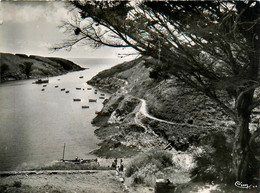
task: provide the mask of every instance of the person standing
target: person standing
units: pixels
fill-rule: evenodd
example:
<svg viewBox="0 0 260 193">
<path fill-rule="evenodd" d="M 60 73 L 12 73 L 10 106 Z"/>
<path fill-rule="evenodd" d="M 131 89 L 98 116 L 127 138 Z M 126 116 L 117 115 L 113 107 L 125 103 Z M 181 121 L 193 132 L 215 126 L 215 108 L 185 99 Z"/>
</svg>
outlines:
<svg viewBox="0 0 260 193">
<path fill-rule="evenodd" d="M 121 158 L 120 162 L 119 171 L 123 172 L 124 168 L 123 164 L 123 160 Z"/>
</svg>

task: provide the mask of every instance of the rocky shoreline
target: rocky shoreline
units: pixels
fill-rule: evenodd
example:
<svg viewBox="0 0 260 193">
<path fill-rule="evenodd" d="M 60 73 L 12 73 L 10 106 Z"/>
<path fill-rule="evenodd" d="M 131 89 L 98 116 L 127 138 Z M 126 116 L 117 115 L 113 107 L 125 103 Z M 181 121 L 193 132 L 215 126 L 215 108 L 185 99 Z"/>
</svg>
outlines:
<svg viewBox="0 0 260 193">
<path fill-rule="evenodd" d="M 184 191 L 188 192 L 194 187 L 204 186 L 212 176 L 218 176 L 219 179 L 223 179 L 229 167 L 230 154 L 227 150 L 233 135 L 232 130 L 234 123 L 211 101 L 200 93 L 184 85 L 173 78 L 165 80 L 155 80 L 149 77 L 150 69 L 146 67 L 147 60 L 142 57 L 128 63 L 120 64 L 112 68 L 100 73 L 91 79 L 88 83 L 100 89 L 111 93 L 111 97 L 104 102 L 104 107 L 94 119 L 92 123 L 99 128 L 95 130 L 95 134 L 101 139 L 100 148 L 92 152 L 100 157 L 109 158 L 129 158 L 133 162 L 138 163 L 138 159 L 148 159 L 144 157 L 158 151 L 160 155 L 159 160 L 162 155 L 168 152 L 170 157 L 172 157 L 173 166 L 163 169 L 158 170 L 157 166 L 152 166 L 147 162 L 148 165 L 141 166 L 140 171 L 132 174 L 130 178 L 134 184 L 139 183 L 145 184 L 149 186 L 153 186 L 156 178 L 162 176 L 169 179 L 175 186 L 180 188 L 180 192 Z M 214 173 L 215 167 L 222 167 L 221 173 Z M 192 179 L 203 180 L 199 183 L 191 181 Z M 221 182 L 217 187 L 223 188 Z M 219 164 L 215 166 L 215 158 Z M 128 170 L 135 166 L 129 165 Z M 230 192 L 235 188 L 231 186 Z M 148 182 L 146 178 L 152 178 Z M 211 174 L 207 174 L 210 169 Z M 196 166 L 198 163 L 203 165 Z M 202 159 L 210 159 L 205 161 Z M 221 147 L 217 149 L 214 147 Z"/>
<path fill-rule="evenodd" d="M 155 182 L 157 178 L 169 179 L 175 188 L 175 192 L 202 192 L 205 190 L 210 190 L 226 192 L 238 192 L 232 188 L 229 187 L 224 184 L 210 184 L 203 181 L 196 182 L 192 181 L 192 170 L 198 177 L 202 170 L 207 170 L 212 167 L 214 163 L 206 164 L 194 171 L 196 163 L 195 156 L 211 153 L 213 153 L 217 161 L 222 163 L 223 170 L 228 170 L 228 155 L 223 153 L 224 151 L 216 152 L 213 147 L 218 143 L 223 143 L 221 147 L 225 149 L 223 135 L 218 134 L 232 127 L 230 120 L 210 101 L 197 92 L 185 87 L 174 79 L 166 80 L 155 80 L 150 78 L 149 73 L 149 69 L 145 65 L 145 59 L 139 58 L 133 61 L 121 64 L 100 73 L 91 79 L 88 84 L 92 85 L 99 89 L 110 93 L 111 97 L 105 100 L 103 108 L 92 121 L 92 124 L 97 127 L 95 134 L 101 139 L 100 148 L 92 152 L 107 164 L 116 158 L 124 160 L 124 165 L 126 169 L 123 175 L 125 182 L 129 188 L 129 192 L 154 192 Z M 94 182 L 101 183 L 100 180 L 107 184 L 101 190 L 109 192 L 107 188 L 112 187 L 116 187 L 119 192 L 123 190 L 120 182 L 109 184 L 116 174 L 111 171 L 103 175 L 99 174 L 98 178 L 92 179 L 92 175 L 89 175 L 90 184 Z M 22 178 L 15 177 L 1 187 L 8 190 L 13 188 L 12 181 L 19 180 L 24 184 L 28 183 Z M 61 189 L 55 183 L 46 190 L 54 190 Z M 66 182 L 61 175 L 56 183 L 64 184 Z M 87 179 L 86 175 L 76 174 L 72 177 Z M 85 186 L 79 183 L 78 189 L 79 191 Z M 37 180 L 43 176 L 34 177 Z M 22 188 L 28 189 L 23 184 Z M 65 179 L 71 179 L 67 175 Z M 47 187 L 41 187 L 44 191 Z M 210 170 L 210 173 L 216 174 Z"/>
<path fill-rule="evenodd" d="M 62 58 L 46 57 L 31 55 L 30 56 L 23 54 L 0 53 L 1 62 L 0 65 L 1 78 L 1 82 L 13 80 L 31 79 L 36 78 L 44 78 L 48 77 L 61 75 L 69 72 L 82 70 L 85 69 L 72 62 L 68 60 Z"/>
<path fill-rule="evenodd" d="M 142 151 L 148 147 L 159 147 L 162 149 L 169 143 L 178 150 L 185 150 L 191 145 L 201 145 L 202 138 L 213 132 L 218 131 L 220 127 L 229 127 L 229 119 L 208 99 L 199 93 L 183 86 L 174 79 L 157 81 L 149 78 L 149 69 L 145 65 L 146 60 L 142 57 L 130 62 L 121 64 L 100 73 L 91 79 L 88 83 L 100 89 L 111 93 L 110 99 L 104 102 L 104 106 L 92 123 L 99 128 L 95 132 L 98 137 L 102 139 L 101 148 L 93 152 L 100 156 L 109 157 L 131 156 L 138 152 Z M 147 102 L 147 110 L 150 115 L 143 115 L 140 111 L 141 99 Z"/>
</svg>

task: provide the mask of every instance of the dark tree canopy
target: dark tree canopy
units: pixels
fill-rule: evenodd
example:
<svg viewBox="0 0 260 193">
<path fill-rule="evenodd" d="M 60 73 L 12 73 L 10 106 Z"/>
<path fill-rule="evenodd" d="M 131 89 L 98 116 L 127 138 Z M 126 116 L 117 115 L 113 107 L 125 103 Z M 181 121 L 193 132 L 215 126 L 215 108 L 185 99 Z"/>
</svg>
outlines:
<svg viewBox="0 0 260 193">
<path fill-rule="evenodd" d="M 260 101 L 255 95 L 255 89 L 260 86 L 258 77 L 260 52 L 260 1 L 142 1 L 135 3 L 128 1 L 70 1 L 69 5 L 79 13 L 70 21 L 65 22 L 62 26 L 69 35 L 70 39 L 66 40 L 62 43 L 55 46 L 54 50 L 65 48 L 69 49 L 77 43 L 87 44 L 96 47 L 104 46 L 117 47 L 130 47 L 134 49 L 141 55 L 147 57 L 147 66 L 153 69 L 150 74 L 152 78 L 161 79 L 175 77 L 205 94 L 214 101 L 236 122 L 237 126 L 234 142 L 234 172 L 236 178 L 244 181 L 248 180 L 248 151 L 250 144 L 260 133 L 259 129 L 254 133 L 249 132 L 250 115 L 253 109 L 260 105 Z"/>
</svg>

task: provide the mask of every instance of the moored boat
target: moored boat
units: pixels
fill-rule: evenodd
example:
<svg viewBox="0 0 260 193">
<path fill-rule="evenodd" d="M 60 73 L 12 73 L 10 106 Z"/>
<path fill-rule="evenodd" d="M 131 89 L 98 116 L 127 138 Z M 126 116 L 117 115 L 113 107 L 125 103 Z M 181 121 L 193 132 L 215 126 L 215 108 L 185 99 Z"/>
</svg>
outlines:
<svg viewBox="0 0 260 193">
<path fill-rule="evenodd" d="M 45 80 L 39 79 L 36 81 L 32 83 L 34 84 L 38 84 L 49 83 L 49 80 Z"/>
<path fill-rule="evenodd" d="M 84 109 L 84 108 L 88 108 L 90 107 L 85 105 L 81 107 Z"/>
<path fill-rule="evenodd" d="M 59 162 L 70 163 L 82 164 L 86 163 L 87 164 L 94 163 L 98 163 L 97 157 L 96 159 L 80 159 L 76 157 L 75 159 L 69 160 L 64 160 L 66 159 L 62 160 L 64 159 L 59 160 Z"/>
</svg>

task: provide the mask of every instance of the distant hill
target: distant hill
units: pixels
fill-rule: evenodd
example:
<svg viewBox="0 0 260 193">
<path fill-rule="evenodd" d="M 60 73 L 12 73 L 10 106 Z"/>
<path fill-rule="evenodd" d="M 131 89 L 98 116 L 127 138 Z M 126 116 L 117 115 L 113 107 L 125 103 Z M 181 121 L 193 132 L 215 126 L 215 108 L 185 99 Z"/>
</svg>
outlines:
<svg viewBox="0 0 260 193">
<path fill-rule="evenodd" d="M 68 60 L 60 58 L 49 57 L 45 57 L 33 55 L 28 56 L 24 54 L 16 54 L 4 53 L 0 53 L 0 69 L 1 81 L 26 79 L 46 77 L 59 75 L 64 74 L 68 72 L 73 71 L 83 70 L 83 68 Z"/>
</svg>

